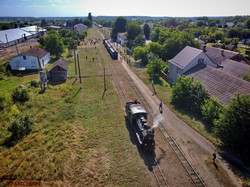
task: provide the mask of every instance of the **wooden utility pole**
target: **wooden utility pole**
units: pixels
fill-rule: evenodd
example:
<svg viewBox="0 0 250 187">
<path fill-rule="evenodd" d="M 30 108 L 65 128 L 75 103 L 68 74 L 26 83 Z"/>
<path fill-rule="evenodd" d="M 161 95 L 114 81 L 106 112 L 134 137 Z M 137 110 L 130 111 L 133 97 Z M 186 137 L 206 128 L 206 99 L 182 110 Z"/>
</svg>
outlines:
<svg viewBox="0 0 250 187">
<path fill-rule="evenodd" d="M 105 71 L 105 67 L 104 70 L 104 90 L 102 96 L 102 100 L 104 97 L 104 95 L 107 89 L 106 86 L 106 80 Z"/>
<path fill-rule="evenodd" d="M 77 70 L 76 57 L 76 51 L 74 49 L 74 58 L 75 68 L 75 72 L 76 80 L 78 78 L 77 74 Z"/>
<path fill-rule="evenodd" d="M 104 69 L 104 91 L 106 91 L 106 80 L 105 71 L 105 67 Z"/>
<path fill-rule="evenodd" d="M 80 81 L 80 88 L 82 88 L 82 83 L 81 79 L 80 66 L 79 59 L 79 55 L 77 54 L 78 68 L 79 75 Z"/>
</svg>

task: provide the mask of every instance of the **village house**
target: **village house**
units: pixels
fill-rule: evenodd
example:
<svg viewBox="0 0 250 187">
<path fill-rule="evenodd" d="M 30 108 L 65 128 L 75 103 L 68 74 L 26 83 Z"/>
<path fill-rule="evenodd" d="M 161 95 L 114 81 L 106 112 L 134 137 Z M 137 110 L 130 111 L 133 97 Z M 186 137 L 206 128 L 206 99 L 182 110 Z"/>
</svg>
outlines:
<svg viewBox="0 0 250 187">
<path fill-rule="evenodd" d="M 173 84 L 177 81 L 179 76 L 183 75 L 187 76 L 194 77 L 194 80 L 202 82 L 208 90 L 210 95 L 216 97 L 220 100 L 221 104 L 226 105 L 227 103 L 234 95 L 237 92 L 241 94 L 250 94 L 250 83 L 242 79 L 243 74 L 247 74 L 250 67 L 239 54 L 240 53 L 234 52 L 212 47 L 204 46 L 203 50 L 198 49 L 188 46 L 186 46 L 181 52 L 176 55 L 173 59 L 169 60 L 170 66 L 168 78 L 169 83 Z"/>
<path fill-rule="evenodd" d="M 122 44 L 120 45 L 124 46 L 127 40 L 126 32 L 122 33 L 118 33 L 117 36 L 117 43 Z"/>
<path fill-rule="evenodd" d="M 10 65 L 12 70 L 16 71 L 33 70 L 40 70 L 44 68 L 48 63 L 50 60 L 50 53 L 46 51 L 43 49 L 36 47 L 34 47 L 29 50 L 18 55 L 14 57 L 10 60 Z"/>
<path fill-rule="evenodd" d="M 46 73 L 48 80 L 55 81 L 66 81 L 69 69 L 68 67 L 69 63 L 69 62 L 62 58 L 61 58 L 57 60 L 48 72 L 46 72 Z"/>
<path fill-rule="evenodd" d="M 87 30 L 88 28 L 86 25 L 82 24 L 78 24 L 74 26 L 75 31 L 76 30 L 81 34 Z"/>
</svg>

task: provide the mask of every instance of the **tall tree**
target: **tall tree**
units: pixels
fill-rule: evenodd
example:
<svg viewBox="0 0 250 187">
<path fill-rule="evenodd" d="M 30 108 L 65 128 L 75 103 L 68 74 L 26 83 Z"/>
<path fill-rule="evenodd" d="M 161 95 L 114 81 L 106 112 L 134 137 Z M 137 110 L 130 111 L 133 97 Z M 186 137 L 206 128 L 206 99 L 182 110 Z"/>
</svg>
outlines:
<svg viewBox="0 0 250 187">
<path fill-rule="evenodd" d="M 146 39 L 148 40 L 150 35 L 150 28 L 148 24 L 144 24 L 143 29 L 144 34 Z"/>
<path fill-rule="evenodd" d="M 93 22 L 91 13 L 92 12 L 88 13 L 88 18 L 91 22 L 92 23 Z"/>
<path fill-rule="evenodd" d="M 111 37 L 116 40 L 117 38 L 117 33 L 122 32 L 120 33 L 126 32 L 127 21 L 126 18 L 125 18 L 121 16 L 119 17 L 115 20 L 114 26 L 112 30 Z"/>
<path fill-rule="evenodd" d="M 44 40 L 45 45 L 45 49 L 50 52 L 51 55 L 55 55 L 56 57 L 60 57 L 60 56 L 63 52 L 64 51 L 64 47 L 62 39 L 58 33 L 56 32 L 57 33 L 52 33 L 47 35 Z"/>
<path fill-rule="evenodd" d="M 142 33 L 142 29 L 141 29 L 140 25 L 135 22 L 130 22 L 127 27 L 127 36 L 128 40 L 134 40 L 136 36 L 140 35 Z"/>
</svg>

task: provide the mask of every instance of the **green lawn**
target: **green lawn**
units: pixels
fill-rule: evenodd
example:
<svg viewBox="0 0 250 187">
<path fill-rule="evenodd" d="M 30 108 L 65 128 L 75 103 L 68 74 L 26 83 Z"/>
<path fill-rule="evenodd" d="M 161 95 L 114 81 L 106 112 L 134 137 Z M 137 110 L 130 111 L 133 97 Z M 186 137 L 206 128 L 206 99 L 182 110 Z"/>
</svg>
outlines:
<svg viewBox="0 0 250 187">
<path fill-rule="evenodd" d="M 30 181 L 42 180 L 44 185 L 53 186 L 71 186 L 75 185 L 84 186 L 149 186 L 149 180 L 146 173 L 146 167 L 139 155 L 136 146 L 131 143 L 130 136 L 125 121 L 122 107 L 120 104 L 118 95 L 112 88 L 109 78 L 107 78 L 108 89 L 103 100 L 102 100 L 103 84 L 103 77 L 93 77 L 82 79 L 83 88 L 79 90 L 79 79 L 74 84 L 74 79 L 68 79 L 66 83 L 58 85 L 51 86 L 42 95 L 39 88 L 28 88 L 31 98 L 28 102 L 21 104 L 11 105 L 12 109 L 8 109 L 13 112 L 16 111 L 29 114 L 34 122 L 31 133 L 13 147 L 6 147 L 2 144 L 10 135 L 7 130 L 8 125 L 13 118 L 7 110 L 0 114 L 0 119 L 5 119 L 0 121 L 0 177 L 12 176 L 17 177 L 17 180 Z M 99 49 L 89 48 L 86 52 L 84 48 L 79 48 L 80 56 L 81 75 L 98 75 L 103 68 L 101 55 Z M 21 77 L 10 77 L 0 82 L 0 93 L 9 97 L 12 90 L 20 84 L 28 85 L 29 81 L 35 79 L 39 79 L 38 74 L 34 74 Z M 85 55 L 97 57 L 98 61 L 92 62 L 86 61 Z M 88 33 L 88 38 L 97 37 L 95 29 L 90 29 Z M 74 65 L 71 59 L 69 76 L 74 76 Z"/>
</svg>

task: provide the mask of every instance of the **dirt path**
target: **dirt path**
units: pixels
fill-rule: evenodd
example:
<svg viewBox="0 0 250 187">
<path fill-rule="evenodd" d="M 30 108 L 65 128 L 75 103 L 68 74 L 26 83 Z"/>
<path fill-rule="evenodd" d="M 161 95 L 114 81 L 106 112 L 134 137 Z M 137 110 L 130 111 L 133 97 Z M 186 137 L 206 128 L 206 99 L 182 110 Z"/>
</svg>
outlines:
<svg viewBox="0 0 250 187">
<path fill-rule="evenodd" d="M 194 167 L 204 181 L 207 186 L 214 186 L 212 187 L 221 186 L 241 186 L 240 180 L 234 176 L 228 165 L 219 155 L 216 164 L 213 164 L 212 159 L 212 152 L 216 151 L 216 147 L 210 142 L 194 130 L 181 120 L 165 105 L 163 105 L 163 113 L 164 119 L 163 123 L 170 132 L 173 137 L 179 145 L 186 156 L 190 162 Z M 160 101 L 149 89 L 134 73 L 130 68 L 124 60 L 121 64 L 138 87 L 143 94 L 147 101 L 151 106 L 153 110 L 156 114 L 159 113 L 158 108 Z M 165 167 L 167 169 L 167 165 L 161 167 Z"/>
<path fill-rule="evenodd" d="M 31 45 L 32 47 L 38 44 L 37 39 L 35 38 L 31 39 L 26 41 L 27 42 L 22 42 L 17 44 L 17 48 L 16 45 L 6 48 L 0 50 L 0 61 L 1 61 L 5 59 L 10 57 L 15 56 L 17 55 L 17 51 L 20 55 L 21 52 L 30 48 Z"/>
</svg>

